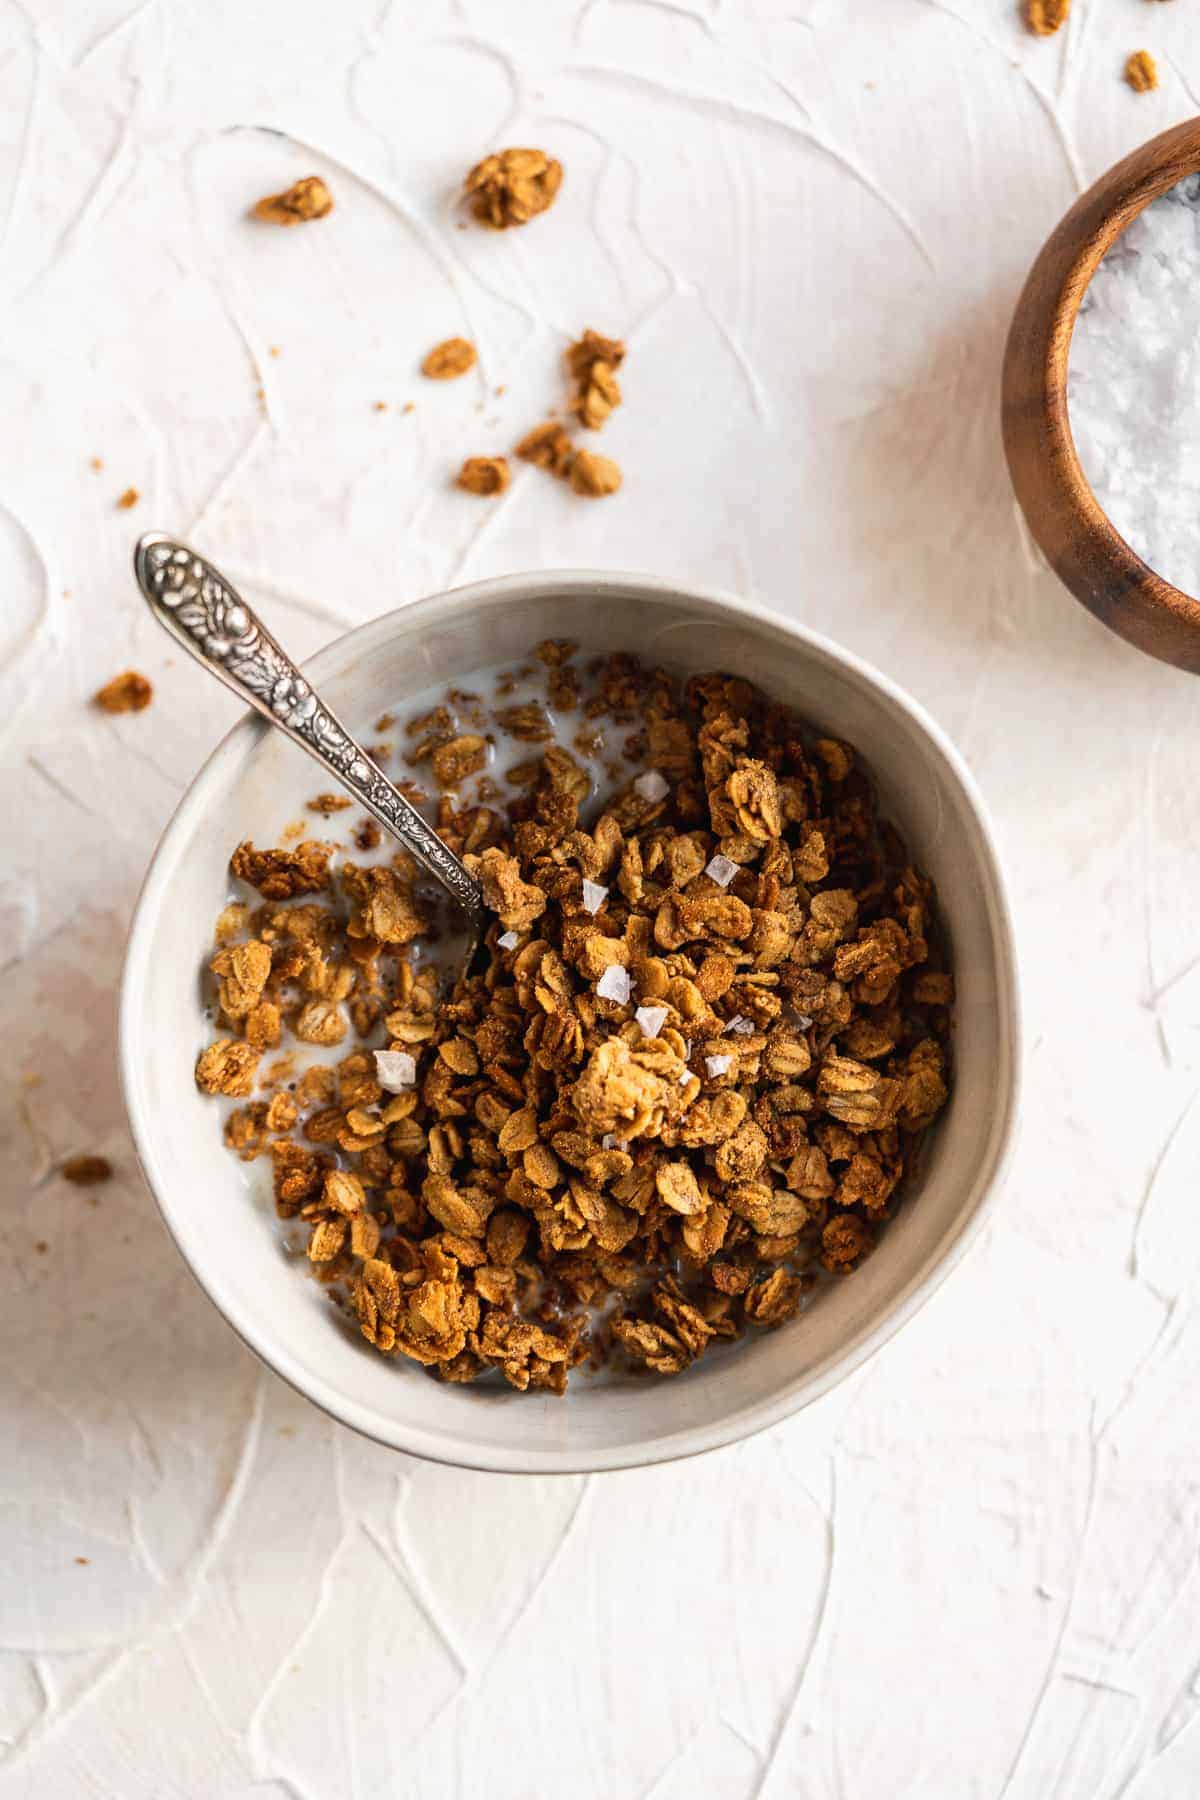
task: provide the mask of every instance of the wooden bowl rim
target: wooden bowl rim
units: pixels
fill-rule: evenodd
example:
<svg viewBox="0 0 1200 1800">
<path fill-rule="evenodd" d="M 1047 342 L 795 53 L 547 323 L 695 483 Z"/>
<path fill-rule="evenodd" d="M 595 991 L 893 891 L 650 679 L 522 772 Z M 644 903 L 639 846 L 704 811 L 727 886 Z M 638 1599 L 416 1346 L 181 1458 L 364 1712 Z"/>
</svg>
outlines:
<svg viewBox="0 0 1200 1800">
<path fill-rule="evenodd" d="M 1077 452 L 1071 427 L 1068 391 L 1070 352 L 1079 311 L 1098 265 L 1145 207 L 1192 174 L 1200 173 L 1200 115 L 1154 136 L 1113 166 L 1090 187 L 1055 229 L 1061 232 L 1079 210 L 1093 211 L 1103 204 L 1103 217 L 1084 237 L 1078 251 L 1066 265 L 1051 315 L 1046 364 L 1042 376 L 1049 440 L 1079 484 L 1072 499 L 1094 539 L 1119 572 L 1123 587 L 1149 589 L 1152 599 L 1184 618 L 1191 627 L 1200 624 L 1200 598 L 1181 590 L 1152 567 L 1128 544 L 1096 497 Z M 1061 371 L 1061 381 L 1053 380 L 1054 370 Z"/>
</svg>

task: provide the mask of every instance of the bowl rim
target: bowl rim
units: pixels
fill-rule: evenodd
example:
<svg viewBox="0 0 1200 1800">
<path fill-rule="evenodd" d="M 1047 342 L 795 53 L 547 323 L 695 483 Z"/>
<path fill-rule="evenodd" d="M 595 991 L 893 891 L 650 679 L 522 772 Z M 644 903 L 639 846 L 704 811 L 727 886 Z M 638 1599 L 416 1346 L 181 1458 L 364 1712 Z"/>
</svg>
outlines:
<svg viewBox="0 0 1200 1800">
<path fill-rule="evenodd" d="M 767 1430 L 826 1393 L 875 1354 L 936 1293 L 988 1221 L 1012 1153 L 1022 1074 L 1020 990 L 1011 913 L 993 829 L 976 781 L 952 741 L 919 702 L 857 654 L 767 606 L 725 592 L 643 573 L 565 568 L 489 578 L 410 601 L 337 636 L 304 662 L 302 669 L 316 683 L 353 642 L 360 654 L 390 637 L 398 619 L 420 609 L 477 612 L 519 597 L 539 598 L 568 587 L 594 593 L 634 590 L 650 599 L 692 603 L 783 630 L 816 656 L 848 673 L 900 711 L 936 749 L 964 794 L 978 836 L 974 849 L 988 876 L 983 896 L 997 969 L 998 1099 L 971 1188 L 933 1264 L 888 1301 L 877 1316 L 832 1351 L 809 1373 L 782 1384 L 771 1396 L 713 1421 L 635 1444 L 586 1452 L 480 1446 L 463 1433 L 431 1437 L 425 1430 L 385 1420 L 372 1408 L 334 1390 L 273 1342 L 268 1321 L 247 1315 L 228 1298 L 216 1268 L 193 1261 L 175 1225 L 168 1184 L 156 1151 L 151 1109 L 143 1105 L 135 1050 L 153 926 L 168 894 L 170 879 L 208 805 L 209 792 L 227 766 L 249 752 L 272 727 L 249 711 L 222 737 L 189 783 L 157 842 L 135 903 L 126 944 L 118 1011 L 118 1073 L 136 1156 L 161 1218 L 192 1277 L 244 1344 L 275 1374 L 334 1419 L 383 1445 L 435 1463 L 492 1473 L 573 1475 L 648 1466 L 705 1453 Z"/>
</svg>

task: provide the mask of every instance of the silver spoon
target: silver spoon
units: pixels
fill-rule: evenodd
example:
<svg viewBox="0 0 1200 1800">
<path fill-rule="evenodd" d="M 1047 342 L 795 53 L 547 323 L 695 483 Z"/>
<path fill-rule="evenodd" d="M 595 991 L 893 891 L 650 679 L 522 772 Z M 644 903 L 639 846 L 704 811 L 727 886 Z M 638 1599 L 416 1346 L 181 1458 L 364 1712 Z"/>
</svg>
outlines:
<svg viewBox="0 0 1200 1800">
<path fill-rule="evenodd" d="M 469 963 L 482 933 L 485 918 L 481 888 L 456 856 L 400 792 L 311 687 L 254 612 L 216 568 L 184 544 L 156 532 L 141 536 L 134 551 L 134 575 L 156 619 L 206 668 L 324 766 L 454 899 L 464 917 L 468 940 L 465 960 Z"/>
</svg>

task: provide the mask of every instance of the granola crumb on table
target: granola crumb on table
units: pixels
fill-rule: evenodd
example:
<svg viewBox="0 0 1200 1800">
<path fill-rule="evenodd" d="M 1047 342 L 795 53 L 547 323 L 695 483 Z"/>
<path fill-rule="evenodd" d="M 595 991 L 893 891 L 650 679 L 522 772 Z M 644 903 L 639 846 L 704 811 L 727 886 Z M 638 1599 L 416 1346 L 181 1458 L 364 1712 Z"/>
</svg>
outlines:
<svg viewBox="0 0 1200 1800">
<path fill-rule="evenodd" d="M 195 1064 L 199 1089 L 240 1102 L 225 1117 L 225 1142 L 243 1160 L 269 1159 L 278 1216 L 304 1226 L 311 1274 L 353 1312 L 368 1343 L 462 1384 L 496 1369 L 515 1389 L 563 1392 L 573 1367 L 610 1356 L 653 1375 L 678 1375 L 719 1342 L 786 1323 L 820 1281 L 847 1277 L 870 1255 L 898 1204 L 924 1134 L 947 1101 L 952 992 L 932 884 L 913 867 L 851 745 L 815 733 L 744 681 L 717 673 L 681 681 L 626 654 L 584 660 L 573 644 L 554 639 L 538 647 L 546 704 L 497 683 L 495 705 L 458 693 L 406 726 L 407 762 L 430 770 L 438 828 L 478 878 L 494 917 L 481 964 L 446 994 L 416 949 L 432 922 L 410 858 L 359 866 L 324 843 L 234 851 L 231 872 L 256 893 L 223 909 L 210 962 L 217 1033 Z M 590 754 L 605 731 L 629 746 L 630 766 L 595 817 L 587 771 L 552 735 L 551 708 Z M 486 774 L 489 741 L 503 733 L 531 749 L 508 778 L 509 800 Z M 298 1065 L 303 1044 L 333 1048 L 334 1061 Z"/>
<path fill-rule="evenodd" d="M 474 346 L 465 338 L 453 337 L 436 344 L 426 355 L 421 365 L 421 373 L 429 379 L 438 380 L 456 379 L 470 370 L 475 364 L 477 357 Z"/>
<path fill-rule="evenodd" d="M 562 164 L 539 149 L 509 148 L 485 157 L 468 172 L 464 182 L 464 191 L 476 220 L 496 230 L 525 224 L 533 217 L 549 208 L 557 196 L 563 177 Z"/>
<path fill-rule="evenodd" d="M 59 1172 L 66 1180 L 77 1186 L 92 1186 L 101 1184 L 113 1178 L 113 1167 L 108 1159 L 98 1154 L 82 1154 L 67 1159 L 60 1165 Z"/>
<path fill-rule="evenodd" d="M 1028 28 L 1034 35 L 1049 36 L 1057 32 L 1066 21 L 1070 10 L 1071 0 L 1025 0 L 1025 17 Z"/>
<path fill-rule="evenodd" d="M 1127 60 L 1124 72 L 1126 82 L 1136 92 L 1140 93 L 1154 90 L 1158 85 L 1157 63 L 1147 50 L 1137 50 Z"/>
<path fill-rule="evenodd" d="M 487 497 L 501 494 L 508 488 L 510 481 L 510 470 L 506 457 L 475 456 L 465 460 L 456 479 L 456 485 L 465 491 L 477 495 Z"/>
<path fill-rule="evenodd" d="M 284 192 L 259 199 L 253 209 L 254 216 L 265 222 L 288 226 L 321 218 L 333 211 L 334 201 L 326 183 L 318 176 L 309 176 L 298 180 Z"/>
<path fill-rule="evenodd" d="M 148 679 L 137 671 L 128 670 L 115 677 L 93 695 L 93 703 L 102 710 L 111 714 L 118 714 L 141 711 L 150 705 L 153 695 L 152 685 Z"/>
</svg>

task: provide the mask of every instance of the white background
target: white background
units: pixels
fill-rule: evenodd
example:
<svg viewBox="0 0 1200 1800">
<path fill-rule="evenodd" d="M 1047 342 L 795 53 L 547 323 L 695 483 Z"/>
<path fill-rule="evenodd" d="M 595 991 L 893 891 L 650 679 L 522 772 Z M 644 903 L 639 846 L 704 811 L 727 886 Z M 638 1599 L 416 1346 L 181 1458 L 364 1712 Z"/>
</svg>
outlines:
<svg viewBox="0 0 1200 1800">
<path fill-rule="evenodd" d="M 1080 0 L 1057 40 L 1027 37 L 1006 0 L 0 0 L 0 864 L 4 1112 L 0 1229 L 0 1800 L 354 1800 L 571 1795 L 573 1800 L 1181 1797 L 1200 1788 L 1199 1380 L 1200 1376 L 1200 685 L 1106 636 L 1040 568 L 1017 523 L 998 445 L 997 388 L 1002 336 L 1028 262 L 1076 192 L 1134 144 L 1200 107 L 1200 33 L 1191 1 Z M 257 599 L 301 654 L 381 609 L 473 577 L 558 564 L 628 567 L 740 590 L 830 633 L 907 684 L 961 745 L 993 807 L 1012 884 L 1028 1009 L 1027 1083 L 1020 1151 L 986 1239 L 915 1324 L 836 1394 L 766 1437 L 683 1466 L 584 1481 L 488 1478 L 408 1462 L 333 1426 L 256 1365 L 184 1272 L 135 1169 L 116 1087 L 112 1038 L 123 934 L 140 875 L 179 792 L 237 711 L 147 620 L 127 574 L 131 537 L 152 525 L 193 538 Z M 598 443 L 625 466 L 623 493 L 591 504 L 524 466 L 499 505 L 448 485 L 463 455 L 505 449 L 561 399 L 560 350 L 586 324 L 627 337 L 626 402 Z M 521 232 L 457 231 L 451 198 L 467 165 L 500 143 L 547 145 L 568 171 L 556 209 Z M 326 175 L 338 203 L 331 219 L 284 233 L 245 220 L 252 200 L 310 171 Z M 91 691 L 131 664 L 154 679 L 153 709 L 115 720 L 88 708 Z M 443 387 L 415 372 L 430 344 L 459 331 L 480 345 L 479 373 Z M 54 1174 L 64 1155 L 107 1153 L 119 1175 L 90 1198 Z M 1137 97 L 1119 79 L 1125 56 L 1144 44 L 1160 56 L 1161 91 Z"/>
</svg>

